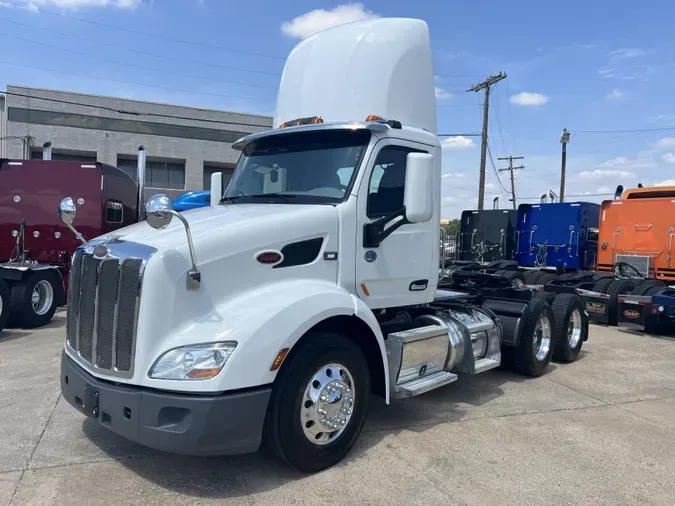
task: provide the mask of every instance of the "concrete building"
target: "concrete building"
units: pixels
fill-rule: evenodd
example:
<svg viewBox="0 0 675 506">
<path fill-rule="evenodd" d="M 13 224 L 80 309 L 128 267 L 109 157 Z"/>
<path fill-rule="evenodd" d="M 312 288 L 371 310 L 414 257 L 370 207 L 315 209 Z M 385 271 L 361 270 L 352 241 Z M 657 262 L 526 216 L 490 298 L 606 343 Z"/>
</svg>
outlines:
<svg viewBox="0 0 675 506">
<path fill-rule="evenodd" d="M 6 95 L 0 97 L 0 158 L 42 158 L 42 147 L 45 142 L 52 142 L 52 158 L 102 162 L 117 166 L 135 178 L 138 146 L 142 145 L 146 147 L 147 159 L 145 195 L 150 196 L 160 190 L 173 198 L 186 191 L 209 189 L 211 173 L 220 171 L 230 176 L 240 154 L 230 147 L 233 142 L 246 134 L 272 128 L 272 117 L 185 107 L 110 97 L 8 85 Z M 230 178 L 225 177 L 224 185 Z"/>
</svg>

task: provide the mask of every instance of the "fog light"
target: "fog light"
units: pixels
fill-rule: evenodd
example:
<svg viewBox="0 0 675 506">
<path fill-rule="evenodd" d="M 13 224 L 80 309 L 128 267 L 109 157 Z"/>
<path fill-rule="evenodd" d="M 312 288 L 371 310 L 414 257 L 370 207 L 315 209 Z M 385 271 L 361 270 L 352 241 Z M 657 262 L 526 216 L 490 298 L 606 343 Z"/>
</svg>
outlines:
<svg viewBox="0 0 675 506">
<path fill-rule="evenodd" d="M 662 305 L 658 307 L 658 311 L 661 312 L 663 312 L 665 310 L 664 305 L 663 307 Z"/>
</svg>

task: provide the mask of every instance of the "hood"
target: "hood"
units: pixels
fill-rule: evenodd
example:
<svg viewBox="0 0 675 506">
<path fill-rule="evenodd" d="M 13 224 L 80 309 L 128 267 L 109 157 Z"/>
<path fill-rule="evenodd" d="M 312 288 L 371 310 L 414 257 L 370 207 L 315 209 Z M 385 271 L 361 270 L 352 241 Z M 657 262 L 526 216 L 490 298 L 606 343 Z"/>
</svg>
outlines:
<svg viewBox="0 0 675 506">
<path fill-rule="evenodd" d="M 216 256 L 256 246 L 271 247 L 279 242 L 291 242 L 293 238 L 328 232 L 337 224 L 337 210 L 331 205 L 248 204 L 231 204 L 190 210 L 181 213 L 189 223 L 198 263 L 214 261 L 211 251 L 215 248 L 218 252 Z M 183 252 L 189 257 L 185 228 L 180 220 L 174 216 L 168 227 L 159 230 L 151 228 L 146 221 L 108 233 L 105 237 L 117 237 L 126 241 L 142 243 L 160 250 L 174 249 Z"/>
</svg>

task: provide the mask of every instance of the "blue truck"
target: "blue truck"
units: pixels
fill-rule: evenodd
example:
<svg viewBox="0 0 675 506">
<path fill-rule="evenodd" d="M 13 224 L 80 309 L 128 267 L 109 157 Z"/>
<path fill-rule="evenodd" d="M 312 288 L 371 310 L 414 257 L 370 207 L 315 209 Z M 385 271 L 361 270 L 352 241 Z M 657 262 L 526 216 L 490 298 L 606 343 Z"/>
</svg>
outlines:
<svg viewBox="0 0 675 506">
<path fill-rule="evenodd" d="M 173 201 L 173 209 L 179 212 L 197 208 L 209 206 L 210 204 L 210 190 L 204 191 L 192 191 L 182 194 Z"/>
<path fill-rule="evenodd" d="M 598 231 L 600 205 L 586 202 L 521 204 L 518 209 L 515 246 L 513 259 L 522 267 L 548 267 L 564 272 L 595 269 L 597 261 Z"/>
</svg>

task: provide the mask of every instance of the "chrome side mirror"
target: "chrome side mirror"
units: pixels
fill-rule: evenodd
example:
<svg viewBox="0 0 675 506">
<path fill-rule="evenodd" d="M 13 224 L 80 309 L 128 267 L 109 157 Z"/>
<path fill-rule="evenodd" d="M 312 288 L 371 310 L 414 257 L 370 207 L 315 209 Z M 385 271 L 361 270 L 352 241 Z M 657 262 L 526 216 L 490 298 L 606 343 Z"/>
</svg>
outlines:
<svg viewBox="0 0 675 506">
<path fill-rule="evenodd" d="M 59 217 L 63 223 L 67 226 L 71 226 L 74 221 L 76 214 L 76 208 L 73 199 L 70 197 L 68 197 L 63 199 L 60 203 L 58 213 Z"/>
<path fill-rule="evenodd" d="M 185 228 L 191 260 L 191 268 L 187 274 L 187 289 L 191 291 L 195 291 L 199 289 L 201 281 L 201 274 L 197 267 L 196 255 L 189 224 L 185 217 L 180 213 L 174 210 L 171 201 L 167 195 L 163 194 L 155 194 L 147 202 L 145 207 L 146 211 L 146 220 L 151 227 L 155 229 L 164 229 L 171 223 L 173 216 L 180 220 Z"/>
<path fill-rule="evenodd" d="M 146 219 L 149 225 L 155 229 L 164 229 L 171 223 L 173 216 L 173 208 L 172 203 L 168 196 L 164 194 L 155 194 L 147 202 L 145 207 L 146 213 Z"/>
<path fill-rule="evenodd" d="M 76 209 L 74 201 L 71 197 L 67 197 L 60 202 L 58 211 L 58 215 L 63 224 L 71 230 L 77 238 L 79 240 L 84 244 L 87 242 L 81 234 L 74 228 L 73 223 L 75 219 L 76 213 Z"/>
</svg>

